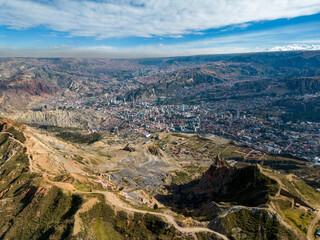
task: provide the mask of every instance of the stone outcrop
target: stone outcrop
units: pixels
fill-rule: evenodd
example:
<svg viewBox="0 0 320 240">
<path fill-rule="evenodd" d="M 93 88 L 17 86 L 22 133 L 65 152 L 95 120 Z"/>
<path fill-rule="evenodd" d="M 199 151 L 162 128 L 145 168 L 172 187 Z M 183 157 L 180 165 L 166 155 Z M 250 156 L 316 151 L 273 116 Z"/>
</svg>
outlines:
<svg viewBox="0 0 320 240">
<path fill-rule="evenodd" d="M 220 159 L 220 155 L 217 155 L 215 159 L 215 163 L 216 167 L 220 168 L 223 167 L 229 167 L 228 163 L 223 159 Z"/>
<path fill-rule="evenodd" d="M 176 208 L 183 209 L 185 208 L 194 211 L 201 209 L 202 213 L 209 206 L 211 202 L 230 202 L 234 204 L 242 205 L 251 207 L 260 205 L 268 202 L 270 195 L 275 195 L 277 192 L 279 187 L 276 181 L 269 178 L 259 171 L 258 166 L 249 166 L 241 168 L 233 167 L 229 166 L 226 162 L 218 157 L 213 165 L 204 173 L 200 179 L 181 185 L 173 187 L 171 196 L 158 196 L 164 202 Z"/>
<path fill-rule="evenodd" d="M 129 145 L 131 144 L 127 144 L 123 149 L 123 150 L 131 152 L 135 152 L 136 150 L 134 148 Z"/>
<path fill-rule="evenodd" d="M 165 155 L 163 151 L 157 146 L 154 144 L 151 144 L 147 145 L 147 148 L 150 153 L 155 156 L 164 157 Z"/>
</svg>

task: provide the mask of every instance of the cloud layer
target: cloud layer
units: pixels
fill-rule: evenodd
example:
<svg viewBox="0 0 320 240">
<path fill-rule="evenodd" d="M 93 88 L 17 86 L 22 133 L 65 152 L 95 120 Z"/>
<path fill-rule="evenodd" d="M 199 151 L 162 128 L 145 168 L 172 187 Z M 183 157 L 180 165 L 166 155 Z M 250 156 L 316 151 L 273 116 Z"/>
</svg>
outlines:
<svg viewBox="0 0 320 240">
<path fill-rule="evenodd" d="M 117 37 L 140 37 L 169 36 L 174 37 L 186 34 L 195 33 L 210 29 L 236 24 L 248 23 L 253 21 L 272 20 L 282 18 L 291 18 L 304 15 L 312 15 L 320 12 L 320 0 L 270 0 L 266 1 L 254 0 L 174 0 L 100 0 L 96 1 L 82 0 L 0 0 L 0 25 L 16 29 L 25 29 L 41 27 L 56 31 L 66 32 L 71 36 L 85 36 L 103 39 Z"/>
</svg>

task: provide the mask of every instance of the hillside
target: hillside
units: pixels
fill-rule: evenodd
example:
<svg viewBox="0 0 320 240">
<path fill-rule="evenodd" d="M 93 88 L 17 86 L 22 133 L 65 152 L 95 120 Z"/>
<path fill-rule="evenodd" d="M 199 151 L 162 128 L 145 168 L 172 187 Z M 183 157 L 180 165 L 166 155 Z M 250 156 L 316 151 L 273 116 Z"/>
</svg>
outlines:
<svg viewBox="0 0 320 240">
<path fill-rule="evenodd" d="M 111 192 L 106 191 L 93 179 L 98 179 L 98 175 L 92 179 L 83 177 L 92 175 L 91 171 L 86 172 L 79 170 L 85 165 L 74 162 L 66 162 L 59 166 L 54 163 L 50 166 L 46 159 L 50 150 L 44 153 L 37 147 L 37 156 L 32 149 L 36 147 L 30 144 L 40 144 L 40 138 L 35 143 L 34 134 L 30 135 L 31 129 L 12 121 L 2 120 L 0 145 L 1 155 L 1 180 L 0 199 L 2 208 L 1 212 L 0 229 L 1 238 L 8 239 L 101 239 L 109 238 L 114 239 L 160 237 L 164 239 L 185 239 L 184 235 L 188 234 L 188 230 L 177 231 L 174 227 L 170 226 L 160 214 L 145 214 L 133 208 L 119 200 L 117 196 Z M 209 229 L 207 234 L 211 235 Z M 79 171 L 74 172 L 78 167 Z"/>
<path fill-rule="evenodd" d="M 195 153 L 202 154 L 198 149 L 204 143 L 219 156 L 224 154 L 228 141 L 222 139 L 218 141 L 200 138 L 196 135 L 161 134 L 145 146 L 143 138 L 138 138 L 128 145 L 111 136 L 107 135 L 92 140 L 76 141 L 72 136 L 85 139 L 92 138 L 74 129 L 69 135 L 61 135 L 61 128 L 32 128 L 10 120 L 1 120 L 1 167 L 1 183 L 0 199 L 2 207 L 0 225 L 2 239 L 12 239 L 17 236 L 21 239 L 102 239 L 108 238 L 123 239 L 158 238 L 169 239 L 213 239 L 227 236 L 234 239 L 255 239 L 259 235 L 263 239 L 276 239 L 281 236 L 285 239 L 303 238 L 308 228 L 308 221 L 313 219 L 315 213 L 310 213 L 310 217 L 305 210 L 291 207 L 292 198 L 307 206 L 318 207 L 318 193 L 297 178 L 293 177 L 288 178 L 284 175 L 255 166 L 241 167 L 233 167 L 218 158 L 215 163 L 210 159 L 200 161 L 183 154 L 176 158 L 168 147 L 162 150 L 158 147 L 177 141 L 186 142 L 185 147 Z M 157 196 L 169 196 L 173 188 L 175 206 L 171 206 Z M 300 214 L 306 214 L 305 218 L 300 221 Z M 259 221 L 263 222 L 262 229 L 258 227 Z M 246 215 L 246 221 L 239 221 Z M 167 191 L 165 185 L 171 186 Z M 187 156 L 190 162 L 185 162 Z M 236 198 L 232 193 L 237 192 Z"/>
<path fill-rule="evenodd" d="M 161 96 L 165 96 L 170 99 L 170 103 L 179 102 L 189 102 L 196 103 L 199 101 L 216 101 L 223 100 L 232 96 L 232 98 L 268 96 L 290 94 L 311 94 L 319 92 L 319 71 L 317 67 L 319 66 L 319 52 L 290 52 L 288 53 L 271 53 L 243 54 L 240 56 L 231 56 L 220 61 L 207 63 L 194 67 L 188 67 L 163 74 L 158 74 L 154 76 L 152 82 L 146 80 L 145 85 L 137 89 L 133 93 L 128 92 L 126 96 L 127 100 L 145 100 L 148 98 L 156 98 Z"/>
</svg>

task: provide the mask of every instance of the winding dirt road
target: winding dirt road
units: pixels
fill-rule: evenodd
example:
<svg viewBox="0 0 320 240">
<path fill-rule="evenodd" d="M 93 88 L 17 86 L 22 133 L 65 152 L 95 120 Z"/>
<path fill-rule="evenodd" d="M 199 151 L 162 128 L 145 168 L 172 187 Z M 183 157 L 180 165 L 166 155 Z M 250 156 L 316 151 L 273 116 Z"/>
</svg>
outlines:
<svg viewBox="0 0 320 240">
<path fill-rule="evenodd" d="M 308 229 L 307 235 L 307 239 L 309 240 L 313 240 L 315 239 L 314 237 L 315 227 L 320 220 L 320 213 L 318 209 L 315 213 L 316 215 L 314 219 L 312 220 Z"/>
<path fill-rule="evenodd" d="M 105 196 L 106 202 L 107 202 L 118 208 L 126 210 L 130 212 L 133 212 L 145 214 L 149 214 L 159 216 L 166 219 L 168 223 L 172 224 L 177 230 L 183 233 L 209 232 L 214 234 L 224 240 L 229 240 L 226 236 L 220 233 L 204 227 L 180 227 L 176 222 L 172 216 L 168 214 L 155 212 L 147 211 L 136 209 L 130 206 L 125 203 L 120 199 L 119 199 L 117 195 L 111 192 L 105 191 L 101 191 L 83 192 L 78 190 L 70 183 L 57 182 L 53 181 L 48 178 L 47 174 L 43 174 L 43 178 L 48 182 L 60 188 L 61 188 L 75 192 L 81 194 L 90 194 L 95 193 L 102 194 Z"/>
<path fill-rule="evenodd" d="M 224 240 L 229 240 L 226 236 L 222 234 L 207 228 L 201 227 L 180 227 L 176 222 L 172 216 L 164 213 L 160 213 L 141 210 L 136 209 L 131 207 L 126 204 L 123 203 L 115 194 L 111 192 L 101 191 L 93 191 L 93 193 L 97 193 L 102 194 L 105 196 L 107 202 L 108 202 L 118 207 L 131 212 L 135 212 L 145 214 L 149 214 L 159 216 L 164 218 L 178 230 L 181 232 L 186 233 L 208 232 L 212 233 Z"/>
</svg>

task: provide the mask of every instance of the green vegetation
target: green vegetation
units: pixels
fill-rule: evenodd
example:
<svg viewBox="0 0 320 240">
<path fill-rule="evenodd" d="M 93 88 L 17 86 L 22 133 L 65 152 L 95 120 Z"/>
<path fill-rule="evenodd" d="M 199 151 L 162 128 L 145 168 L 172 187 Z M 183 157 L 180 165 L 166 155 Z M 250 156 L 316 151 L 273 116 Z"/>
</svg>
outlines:
<svg viewBox="0 0 320 240">
<path fill-rule="evenodd" d="M 303 198 L 308 199 L 311 204 L 319 205 L 320 196 L 320 193 L 315 191 L 314 189 L 307 184 L 302 180 L 301 179 L 297 179 L 292 183 L 298 192 L 299 193 L 298 196 L 300 196 Z"/>
<path fill-rule="evenodd" d="M 308 224 L 312 219 L 312 214 L 308 213 L 303 209 L 293 208 L 289 207 L 291 208 L 286 208 L 286 209 L 282 211 L 283 215 L 288 219 L 297 227 L 304 233 L 306 234 L 308 230 Z"/>
<path fill-rule="evenodd" d="M 75 186 L 77 190 L 87 192 L 91 192 L 92 190 L 90 186 L 86 184 L 81 183 L 83 184 L 78 184 Z"/>
<path fill-rule="evenodd" d="M 305 202 L 307 202 L 312 205 L 310 206 L 315 206 L 319 205 L 320 201 L 320 193 L 306 183 L 301 179 L 297 177 L 293 176 L 292 175 L 292 179 L 289 180 L 289 179 L 286 175 L 280 174 L 274 171 L 268 171 L 267 174 L 271 176 L 273 178 L 279 179 L 287 190 L 292 194 L 299 197 L 299 198 L 303 200 L 308 200 Z"/>
<path fill-rule="evenodd" d="M 264 210 L 260 210 L 254 211 L 245 209 L 241 209 L 241 210 L 230 213 L 225 217 L 221 219 L 224 229 L 228 232 L 232 239 L 243 240 L 241 239 L 251 240 L 249 239 L 256 240 L 254 239 L 269 240 L 285 239 L 290 240 L 297 239 L 295 235 L 281 225 L 277 219 L 275 215 L 271 215 L 271 214 Z"/>
<path fill-rule="evenodd" d="M 219 237 L 218 239 L 216 235 L 212 233 L 213 234 L 204 232 L 199 232 L 197 233 L 196 234 L 196 235 L 198 239 L 199 240 L 211 240 L 220 239 Z"/>
<path fill-rule="evenodd" d="M 12 127 L 8 129 L 7 128 L 7 132 L 11 133 L 14 137 L 16 139 L 23 143 L 27 140 L 26 139 L 23 133 L 22 132 L 17 130 L 13 127 Z"/>
<path fill-rule="evenodd" d="M 71 235 L 73 224 L 73 218 L 75 213 L 82 203 L 82 199 L 78 196 L 69 194 L 65 195 L 58 187 L 44 188 L 39 186 L 39 182 L 38 175 L 30 172 L 28 164 L 29 164 L 28 156 L 24 153 L 24 149 L 22 145 L 9 139 L 9 134 L 2 134 L 0 138 L 0 155 L 1 159 L 0 178 L 0 199 L 2 204 L 0 214 L 0 239 L 64 239 Z M 11 156 L 9 160 L 6 156 Z M 15 130 L 11 132 L 16 134 Z"/>
<path fill-rule="evenodd" d="M 190 176 L 187 172 L 179 171 L 175 171 L 172 177 L 172 184 L 177 184 L 175 185 L 182 184 L 186 183 L 190 181 L 191 181 L 191 177 Z"/>
<path fill-rule="evenodd" d="M 226 148 L 225 149 L 221 151 L 221 155 L 219 155 L 223 158 L 228 159 L 242 159 L 244 158 L 244 154 L 242 153 L 235 152 L 238 148 L 239 147 L 229 146 L 230 147 Z"/>
<path fill-rule="evenodd" d="M 79 233 L 79 237 L 87 235 L 91 235 L 98 239 L 164 239 L 178 239 L 178 234 L 173 227 L 168 228 L 166 223 L 157 217 L 149 214 L 143 215 L 145 214 L 136 213 L 132 215 L 122 211 L 116 212 L 109 206 L 102 202 L 100 202 L 87 212 L 80 214 L 86 228 L 86 233 Z M 94 226 L 94 228 L 90 228 L 90 226 Z"/>
<path fill-rule="evenodd" d="M 61 239 L 70 235 L 73 224 L 73 217 L 81 202 L 80 198 L 76 197 L 66 196 L 61 190 L 56 187 L 52 187 L 47 193 L 34 196 L 35 199 L 29 203 L 25 201 L 27 205 L 19 212 L 9 230 L 5 235 L 7 239 L 49 239 Z"/>
<path fill-rule="evenodd" d="M 61 132 L 57 134 L 57 137 L 59 137 L 63 139 L 64 140 L 76 143 L 87 144 L 92 144 L 102 139 L 102 135 L 98 133 L 87 134 L 83 134 L 76 132 Z"/>
</svg>

